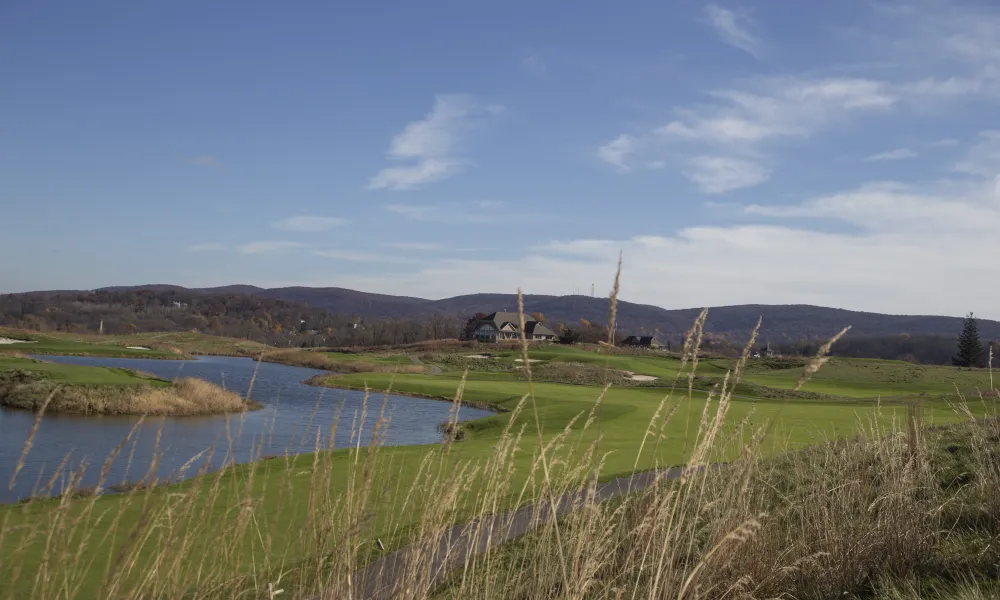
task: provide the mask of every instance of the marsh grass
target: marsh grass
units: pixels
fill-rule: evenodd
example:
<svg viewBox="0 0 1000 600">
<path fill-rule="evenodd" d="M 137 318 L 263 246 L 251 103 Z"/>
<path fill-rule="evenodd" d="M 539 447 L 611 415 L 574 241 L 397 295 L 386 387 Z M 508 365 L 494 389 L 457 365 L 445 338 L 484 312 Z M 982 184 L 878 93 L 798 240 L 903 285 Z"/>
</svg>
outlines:
<svg viewBox="0 0 1000 600">
<path fill-rule="evenodd" d="M 517 404 L 488 456 L 475 459 L 456 458 L 461 442 L 449 435 L 441 445 L 424 449 L 414 472 L 401 473 L 395 454 L 382 452 L 389 420 L 385 400 L 366 394 L 363 409 L 308 428 L 315 452 L 208 471 L 214 448 L 188 462 L 180 474 L 195 475 L 183 484 L 163 487 L 152 477 L 157 461 L 135 485 L 120 486 L 116 498 L 80 492 L 81 471 L 59 472 L 40 487 L 51 490 L 57 478 L 66 483 L 58 499 L 29 501 L 0 509 L 0 599 L 122 598 L 330 598 L 466 599 L 621 598 L 723 599 L 885 597 L 916 600 L 925 588 L 944 598 L 978 599 L 994 596 L 1000 551 L 1000 448 L 996 407 L 984 399 L 965 398 L 954 405 L 965 421 L 946 428 L 926 429 L 915 410 L 903 422 L 861 421 L 853 440 L 833 439 L 774 457 L 764 449 L 775 445 L 771 424 L 728 418 L 729 407 L 746 366 L 751 340 L 736 366 L 711 389 L 680 470 L 657 469 L 644 483 L 632 483 L 613 493 L 602 484 L 601 401 L 611 382 L 595 390 L 594 404 L 565 426 L 549 431 L 539 419 L 531 391 Z M 702 313 L 687 336 L 677 377 L 665 393 L 646 429 L 634 433 L 647 451 L 665 443 L 666 423 L 690 415 L 706 312 Z M 342 419 L 351 426 L 351 448 L 334 453 L 321 445 L 325 427 L 334 432 Z M 126 453 L 131 433 L 104 462 L 97 491 L 104 489 L 108 467 Z M 445 431 L 457 431 L 464 378 Z M 822 366 L 822 354 L 804 365 L 802 383 Z M 532 382 L 531 363 L 525 360 L 525 377 Z M 526 472 L 517 457 L 531 455 Z"/>
<path fill-rule="evenodd" d="M 333 359 L 320 352 L 295 350 L 279 350 L 266 352 L 261 355 L 261 360 L 294 366 L 334 371 L 341 373 L 423 373 L 429 371 L 428 367 L 418 364 L 379 363 L 361 359 L 347 361 Z"/>
<path fill-rule="evenodd" d="M 66 385 L 31 372 L 13 371 L 0 374 L 0 406 L 38 412 L 44 404 L 49 412 L 119 415 L 180 416 L 232 413 L 261 408 L 260 404 L 251 400 L 247 400 L 212 383 L 197 378 L 180 378 L 171 383 L 153 380 L 163 385 Z"/>
</svg>

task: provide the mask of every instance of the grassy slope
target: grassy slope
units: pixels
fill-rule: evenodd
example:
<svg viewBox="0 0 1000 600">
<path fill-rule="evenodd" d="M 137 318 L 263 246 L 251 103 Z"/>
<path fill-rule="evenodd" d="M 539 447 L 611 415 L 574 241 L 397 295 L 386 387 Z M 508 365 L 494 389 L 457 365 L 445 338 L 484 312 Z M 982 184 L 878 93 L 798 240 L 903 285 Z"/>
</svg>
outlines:
<svg viewBox="0 0 1000 600">
<path fill-rule="evenodd" d="M 27 353 L 81 355 L 134 358 L 184 358 L 183 354 L 194 355 L 252 356 L 274 348 L 257 342 L 190 332 L 152 333 L 142 333 L 127 335 L 101 335 L 49 332 L 43 334 L 0 327 L 0 337 L 37 340 L 37 343 L 0 346 L 0 353 L 6 350 Z M 146 346 L 149 350 L 130 349 L 126 346 Z"/>
<path fill-rule="evenodd" d="M 202 514 L 185 527 L 197 527 L 192 557 L 219 538 L 232 521 L 232 510 L 248 495 L 254 499 L 255 526 L 267 535 L 246 539 L 242 554 L 232 556 L 234 568 L 246 569 L 265 552 L 259 540 L 265 538 L 272 553 L 293 561 L 299 557 L 296 540 L 309 514 L 308 502 L 288 500 L 307 497 L 317 474 L 313 455 L 301 455 L 286 462 L 279 460 L 236 467 L 220 477 L 220 492 L 201 506 Z M 666 390 L 654 388 L 610 389 L 598 411 L 600 425 L 577 436 L 574 443 L 587 443 L 602 435 L 599 450 L 606 455 L 602 478 L 657 464 L 675 464 L 682 461 L 704 408 L 704 394 L 696 392 L 694 398 L 677 400 L 678 409 L 666 429 L 667 439 L 654 454 L 648 446 L 637 462 L 642 435 Z M 421 502 L 416 495 L 407 508 L 401 506 L 427 457 L 434 453 L 445 470 L 460 470 L 463 465 L 480 462 L 492 454 L 508 415 L 498 415 L 468 425 L 469 439 L 442 454 L 440 445 L 386 448 L 379 450 L 378 477 L 381 493 L 371 501 L 372 528 L 391 547 L 410 537 L 411 515 L 419 514 L 412 503 Z M 735 400 L 728 417 L 731 424 L 751 415 L 760 424 L 773 423 L 771 451 L 808 444 L 826 436 L 849 436 L 859 424 L 873 419 L 885 422 L 902 418 L 904 407 L 887 403 L 877 415 L 874 402 L 845 399 L 841 401 L 795 401 Z M 539 383 L 533 388 L 546 441 L 580 415 L 589 412 L 600 392 L 594 387 Z M 380 389 L 442 397 L 453 396 L 461 381 L 457 373 L 446 373 L 442 376 L 365 373 L 337 377 L 337 385 Z M 616 368 L 672 378 L 680 362 L 669 358 L 622 356 L 607 357 L 570 348 L 553 347 L 532 352 L 536 359 L 607 363 Z M 528 384 L 505 373 L 472 374 L 466 384 L 465 397 L 511 409 L 528 390 Z M 122 515 L 115 537 L 120 543 L 142 516 L 142 501 L 132 501 L 126 496 L 110 496 L 97 499 L 97 512 Z M 513 469 L 514 489 L 538 474 L 529 473 L 536 443 L 533 414 L 524 412 L 513 430 L 526 426 Z M 42 502 L 24 506 L 0 508 L 0 516 L 11 519 L 9 525 L 40 523 L 55 518 L 55 502 Z M 868 382 L 901 395 L 918 395 L 923 384 L 933 383 L 933 390 L 944 389 L 944 371 L 905 382 L 879 382 L 880 370 Z M 331 474 L 331 486 L 344 489 L 354 457 L 345 449 L 322 455 L 327 464 L 319 469 Z M 151 507 L 169 502 L 171 493 L 195 490 L 216 478 L 211 476 L 150 492 Z M 943 402 L 927 399 L 923 414 L 927 422 L 943 422 L 955 416 Z M 780 387 L 791 387 L 800 371 L 753 374 L 754 379 L 772 381 Z M 846 365 L 829 378 L 816 380 L 827 387 L 838 385 L 857 365 Z M 83 576 L 83 590 L 95 590 L 98 582 L 93 575 Z M 721 372 L 725 364 L 707 364 L 700 372 L 711 375 Z M 853 396 L 863 388 L 846 384 L 840 395 Z M 156 552 L 142 549 L 137 555 L 151 559 Z M 5 553 L 15 546 L 12 538 L 6 542 Z M 70 512 L 83 510 L 78 504 L 70 504 Z M 34 556 L 38 553 L 29 550 L 28 569 Z"/>
<path fill-rule="evenodd" d="M 19 358 L 0 355 L 0 371 L 7 371 L 17 369 L 41 374 L 50 380 L 69 385 L 169 385 L 169 383 L 161 380 L 140 377 L 124 369 L 48 363 L 25 358 Z"/>
</svg>

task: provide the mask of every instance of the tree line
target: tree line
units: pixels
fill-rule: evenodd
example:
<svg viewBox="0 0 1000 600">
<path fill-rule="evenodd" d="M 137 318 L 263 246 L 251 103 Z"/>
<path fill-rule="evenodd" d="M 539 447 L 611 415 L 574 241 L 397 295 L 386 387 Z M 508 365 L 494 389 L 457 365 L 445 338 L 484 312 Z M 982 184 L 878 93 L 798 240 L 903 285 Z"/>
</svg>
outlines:
<svg viewBox="0 0 1000 600">
<path fill-rule="evenodd" d="M 124 291 L 100 290 L 91 292 L 20 294 L 0 295 L 0 325 L 42 332 L 50 331 L 115 334 L 192 331 L 253 340 L 276 346 L 359 346 L 401 344 L 458 337 L 462 323 L 458 318 L 437 314 L 418 319 L 410 318 L 373 319 L 355 315 L 314 308 L 306 304 L 242 294 L 207 295 L 187 291 L 145 289 Z"/>
</svg>

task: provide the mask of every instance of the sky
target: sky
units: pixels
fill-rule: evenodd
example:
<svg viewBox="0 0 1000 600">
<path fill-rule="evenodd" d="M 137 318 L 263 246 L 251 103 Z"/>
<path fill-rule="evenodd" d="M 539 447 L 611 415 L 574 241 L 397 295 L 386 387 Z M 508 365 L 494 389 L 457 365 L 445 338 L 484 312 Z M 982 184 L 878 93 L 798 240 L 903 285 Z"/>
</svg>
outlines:
<svg viewBox="0 0 1000 600">
<path fill-rule="evenodd" d="M 1000 5 L 983 1 L 670 1 L 480 3 L 436 0 L 375 2 L 143 1 L 93 2 L 2 0 L 0 9 L 0 292 L 166 283 L 197 287 L 233 284 L 328 286 L 430 298 L 485 292 L 607 295 L 621 253 L 623 299 L 673 308 L 744 304 L 812 304 L 887 313 L 1000 316 Z"/>
</svg>

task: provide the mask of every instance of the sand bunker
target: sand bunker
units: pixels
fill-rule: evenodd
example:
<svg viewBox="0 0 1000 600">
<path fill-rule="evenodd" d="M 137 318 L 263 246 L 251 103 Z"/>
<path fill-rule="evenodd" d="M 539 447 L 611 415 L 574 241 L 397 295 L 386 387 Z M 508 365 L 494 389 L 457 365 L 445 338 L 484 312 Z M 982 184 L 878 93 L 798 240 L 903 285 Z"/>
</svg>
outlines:
<svg viewBox="0 0 1000 600">
<path fill-rule="evenodd" d="M 655 381 L 659 378 L 655 376 L 643 375 L 638 375 L 631 371 L 622 371 L 626 378 L 636 382 L 650 382 Z"/>
<path fill-rule="evenodd" d="M 532 363 L 541 362 L 541 359 L 528 359 L 528 364 Z M 525 361 L 522 359 L 515 359 L 515 362 L 521 363 Z"/>
<path fill-rule="evenodd" d="M 492 358 L 491 356 L 483 354 L 476 354 L 474 355 L 468 355 L 464 356 L 467 358 L 474 359 L 488 359 Z"/>
<path fill-rule="evenodd" d="M 151 350 L 151 348 L 143 346 L 126 346 L 127 349 L 144 350 Z"/>
<path fill-rule="evenodd" d="M 27 343 L 36 343 L 36 340 L 21 340 L 13 339 L 2 337 L 0 337 L 0 345 L 5 345 Z"/>
<path fill-rule="evenodd" d="M 633 381 L 640 382 L 649 382 L 656 381 L 659 377 L 644 375 L 633 375 L 629 378 Z"/>
</svg>

